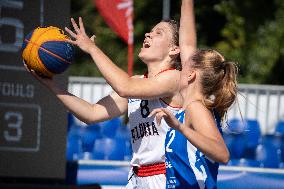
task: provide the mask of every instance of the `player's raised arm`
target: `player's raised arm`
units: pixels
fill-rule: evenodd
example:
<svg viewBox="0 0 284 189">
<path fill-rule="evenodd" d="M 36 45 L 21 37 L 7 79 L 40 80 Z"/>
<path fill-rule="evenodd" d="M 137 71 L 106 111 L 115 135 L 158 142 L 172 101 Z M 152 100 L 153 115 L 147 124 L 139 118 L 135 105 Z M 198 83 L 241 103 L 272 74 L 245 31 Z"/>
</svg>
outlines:
<svg viewBox="0 0 284 189">
<path fill-rule="evenodd" d="M 182 0 L 181 13 L 179 35 L 179 44 L 181 52 L 180 53 L 182 63 L 183 63 L 189 59 L 189 58 L 193 53 L 196 49 L 196 44 L 197 42 L 195 22 L 194 9 L 194 1 L 192 0 Z"/>
<path fill-rule="evenodd" d="M 129 77 L 128 74 L 114 64 L 110 61 L 105 61 L 107 58 L 105 54 L 97 47 L 94 47 L 91 51 L 91 55 L 96 63 L 103 76 L 118 94 L 123 97 L 136 98 L 152 98 L 172 96 L 177 92 L 178 88 L 179 75 L 179 71 L 175 70 L 164 72 L 154 77 L 144 79 L 142 78 L 137 78 Z M 101 65 L 100 62 L 105 62 Z"/>
<path fill-rule="evenodd" d="M 25 64 L 26 70 L 31 73 L 34 77 L 51 91 L 63 104 L 67 109 L 71 112 L 80 120 L 88 124 L 107 120 L 124 114 L 127 110 L 127 99 L 121 97 L 115 93 L 107 96 L 98 101 L 96 104 L 92 104 L 78 97 L 73 95 L 60 87 L 53 79 L 40 77 L 40 76 L 36 74 L 33 70 L 29 70 Z"/>
<path fill-rule="evenodd" d="M 180 71 L 174 70 L 169 71 L 159 74 L 158 73 L 168 69 L 168 64 L 170 57 L 178 56 L 179 52 L 179 48 L 174 46 L 163 54 L 168 57 L 162 57 L 155 66 L 152 66 L 155 77 L 149 78 L 148 79 L 134 78 L 130 77 L 127 73 L 113 63 L 107 55 L 99 49 L 93 41 L 86 35 L 82 19 L 80 16 L 79 21 L 79 26 L 72 18 L 71 20 L 74 30 L 74 32 L 67 28 L 64 29 L 75 39 L 69 42 L 80 47 L 85 52 L 90 54 L 95 63 L 102 74 L 107 81 L 118 94 L 123 97 L 146 98 L 166 97 L 176 94 L 178 88 L 179 72 Z M 145 35 L 147 42 L 144 41 L 143 46 L 148 46 L 143 49 L 149 48 L 147 47 L 153 44 L 153 49 L 155 42 L 161 39 L 170 38 L 169 34 L 170 30 L 166 28 L 165 24 L 160 24 L 160 26 L 156 28 L 149 33 Z M 163 43 L 167 48 L 170 44 Z M 166 66 L 161 66 L 162 63 Z M 157 50 L 161 51 L 161 49 L 157 49 Z M 155 69 L 156 66 L 159 69 Z M 151 40 L 155 38 L 156 40 Z"/>
</svg>

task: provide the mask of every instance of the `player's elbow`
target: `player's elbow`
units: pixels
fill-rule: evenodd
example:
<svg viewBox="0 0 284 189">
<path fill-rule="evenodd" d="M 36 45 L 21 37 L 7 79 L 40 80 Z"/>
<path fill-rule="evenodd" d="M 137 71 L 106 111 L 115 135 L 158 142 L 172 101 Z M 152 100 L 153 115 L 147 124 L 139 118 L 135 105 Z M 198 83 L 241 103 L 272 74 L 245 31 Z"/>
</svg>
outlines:
<svg viewBox="0 0 284 189">
<path fill-rule="evenodd" d="M 87 119 L 83 121 L 86 125 L 90 125 L 95 123 L 95 121 L 90 119 Z"/>
<path fill-rule="evenodd" d="M 131 92 L 130 89 L 132 89 L 128 86 L 126 85 L 122 85 L 120 86 L 115 89 L 114 89 L 119 96 L 125 98 L 127 98 L 131 96 Z"/>
<path fill-rule="evenodd" d="M 128 92 L 124 89 L 121 89 L 116 91 L 119 96 L 125 98 L 129 97 L 128 96 Z"/>
<path fill-rule="evenodd" d="M 220 158 L 219 162 L 225 164 L 227 164 L 229 162 L 230 158 L 230 153 L 226 150 L 227 151 L 223 152 L 221 157 Z"/>
<path fill-rule="evenodd" d="M 92 119 L 88 118 L 82 118 L 80 119 L 79 117 L 79 120 L 87 125 L 93 124 L 94 122 Z"/>
<path fill-rule="evenodd" d="M 81 119 L 79 120 L 83 122 L 87 125 L 91 125 L 97 123 L 99 121 L 98 118 L 97 118 L 93 116 L 87 116 L 85 117 L 83 118 L 85 119 Z"/>
</svg>

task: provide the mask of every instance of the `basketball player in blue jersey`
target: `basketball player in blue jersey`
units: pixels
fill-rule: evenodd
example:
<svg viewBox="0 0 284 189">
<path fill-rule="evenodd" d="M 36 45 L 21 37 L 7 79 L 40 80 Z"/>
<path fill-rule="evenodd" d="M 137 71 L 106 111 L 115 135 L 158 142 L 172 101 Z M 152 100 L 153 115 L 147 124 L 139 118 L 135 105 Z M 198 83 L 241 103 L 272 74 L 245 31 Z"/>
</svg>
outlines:
<svg viewBox="0 0 284 189">
<path fill-rule="evenodd" d="M 93 123 L 113 118 L 122 115 L 128 110 L 129 121 L 131 131 L 133 155 L 131 162 L 132 168 L 129 175 L 129 182 L 125 188 L 164 189 L 166 185 L 165 153 L 163 148 L 168 127 L 166 123 L 162 122 L 160 127 L 158 127 L 154 118 L 148 116 L 153 109 L 164 107 L 174 114 L 179 111 L 181 104 L 181 97 L 178 92 L 180 73 L 177 69 L 176 64 L 179 58 L 178 35 L 177 25 L 172 21 L 163 21 L 157 24 L 150 32 L 145 34 L 145 39 L 138 57 L 148 66 L 148 73 L 144 75 L 131 77 L 115 65 L 96 45 L 93 40 L 86 35 L 83 24 L 82 19 L 79 17 L 79 26 L 72 18 L 71 21 L 74 29 L 74 33 L 66 27 L 66 31 L 75 39 L 69 41 L 78 46 L 87 53 L 90 54 L 99 69 L 108 82 L 113 88 L 115 92 L 93 105 L 61 89 L 53 80 L 40 78 L 32 72 L 32 74 L 51 90 L 66 107 L 79 119 L 87 123 Z"/>
<path fill-rule="evenodd" d="M 189 24 L 193 17 L 193 0 L 183 0 L 181 8 L 180 44 L 181 54 L 181 59 L 183 67 L 180 82 L 180 92 L 183 98 L 183 110 L 175 116 L 166 109 L 161 108 L 153 111 L 149 116 L 156 115 L 157 123 L 163 118 L 171 128 L 167 134 L 165 142 L 167 188 L 184 189 L 205 189 L 212 189 L 217 188 L 217 178 L 219 163 L 228 163 L 230 155 L 222 137 L 220 119 L 223 120 L 228 109 L 234 102 L 236 97 L 237 89 L 236 77 L 237 73 L 237 68 L 234 63 L 227 61 L 221 54 L 214 50 L 196 50 L 192 55 L 192 47 L 187 45 L 190 41 L 187 34 L 190 29 Z"/>
</svg>

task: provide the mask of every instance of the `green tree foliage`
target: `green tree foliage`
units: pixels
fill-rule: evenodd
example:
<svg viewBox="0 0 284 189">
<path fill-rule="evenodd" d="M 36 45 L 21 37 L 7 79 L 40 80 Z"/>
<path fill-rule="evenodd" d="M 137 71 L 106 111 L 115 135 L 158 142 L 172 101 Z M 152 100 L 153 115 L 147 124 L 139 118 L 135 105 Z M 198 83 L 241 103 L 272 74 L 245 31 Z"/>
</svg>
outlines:
<svg viewBox="0 0 284 189">
<path fill-rule="evenodd" d="M 272 79 L 274 73 L 273 68 L 281 62 L 280 57 L 283 56 L 284 18 L 284 2 L 280 0 L 272 1 L 258 0 L 260 1 L 252 0 L 243 1 L 239 0 L 233 1 L 222 1 L 214 6 L 215 10 L 224 15 L 227 21 L 224 27 L 221 31 L 221 33 L 223 40 L 217 42 L 214 46 L 230 58 L 238 61 L 241 75 L 241 82 L 256 83 L 264 83 L 269 82 L 275 84 L 284 84 L 284 80 L 281 81 Z M 282 65 L 283 63 L 283 58 L 282 59 Z"/>
<path fill-rule="evenodd" d="M 196 0 L 195 5 L 196 19 L 198 38 L 198 46 L 201 48 L 214 48 L 224 54 L 226 58 L 237 62 L 240 70 L 240 82 L 244 83 L 257 83 L 284 84 L 284 75 L 282 71 L 284 67 L 284 46 L 283 42 L 284 36 L 284 0 L 273 0 L 269 1 L 263 0 Z M 105 23 L 103 19 L 98 13 L 92 0 L 81 1 L 71 0 L 71 13 L 74 18 L 83 17 L 88 35 L 96 34 L 97 38 L 96 43 L 115 63 L 125 70 L 127 70 L 127 46 Z M 134 38 L 135 42 L 134 59 L 134 73 L 144 73 L 147 67 L 138 59 L 137 55 L 142 45 L 145 33 L 151 30 L 152 27 L 162 19 L 162 0 L 156 0 L 142 1 L 134 0 Z M 77 49 L 74 63 L 69 70 L 69 75 L 101 76 L 96 67 L 92 62 L 90 57 Z M 180 1 L 171 0 L 171 17 L 178 20 L 180 15 Z"/>
</svg>

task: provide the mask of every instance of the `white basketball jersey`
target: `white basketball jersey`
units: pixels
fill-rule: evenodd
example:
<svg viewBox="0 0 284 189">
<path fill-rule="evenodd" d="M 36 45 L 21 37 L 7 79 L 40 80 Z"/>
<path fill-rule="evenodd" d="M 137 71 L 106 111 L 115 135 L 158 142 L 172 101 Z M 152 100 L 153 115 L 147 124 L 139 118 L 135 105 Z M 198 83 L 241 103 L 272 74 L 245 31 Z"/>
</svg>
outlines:
<svg viewBox="0 0 284 189">
<path fill-rule="evenodd" d="M 131 161 L 131 165 L 134 166 L 146 165 L 158 163 L 165 162 L 165 140 L 166 134 L 169 128 L 165 121 L 162 118 L 161 124 L 157 125 L 156 121 L 155 116 L 149 117 L 148 116 L 154 109 L 159 108 L 166 108 L 170 110 L 175 115 L 179 110 L 179 108 L 175 108 L 168 105 L 161 99 L 153 99 L 149 100 L 137 99 L 128 99 L 128 112 L 131 135 L 131 141 L 133 153 L 133 157 Z"/>
</svg>

